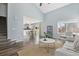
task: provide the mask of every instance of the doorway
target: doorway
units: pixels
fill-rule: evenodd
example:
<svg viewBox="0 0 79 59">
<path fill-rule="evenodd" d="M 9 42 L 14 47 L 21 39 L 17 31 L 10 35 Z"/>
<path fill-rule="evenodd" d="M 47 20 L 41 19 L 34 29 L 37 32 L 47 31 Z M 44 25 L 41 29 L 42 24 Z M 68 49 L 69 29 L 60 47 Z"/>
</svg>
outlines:
<svg viewBox="0 0 79 59">
<path fill-rule="evenodd" d="M 7 39 L 7 17 L 1 16 L 0 17 L 0 36 L 5 36 Z"/>
<path fill-rule="evenodd" d="M 0 3 L 0 38 L 1 42 L 4 38 L 5 41 L 7 38 L 7 8 L 8 4 L 6 3 Z"/>
<path fill-rule="evenodd" d="M 30 17 L 24 16 L 23 19 L 24 31 L 23 29 L 24 33 L 24 38 L 25 40 L 23 41 L 27 41 L 25 43 L 29 41 L 34 42 L 32 43 L 38 44 L 39 43 L 40 33 L 40 26 L 41 28 L 40 23 L 43 21 L 41 20 L 35 19 Z"/>
</svg>

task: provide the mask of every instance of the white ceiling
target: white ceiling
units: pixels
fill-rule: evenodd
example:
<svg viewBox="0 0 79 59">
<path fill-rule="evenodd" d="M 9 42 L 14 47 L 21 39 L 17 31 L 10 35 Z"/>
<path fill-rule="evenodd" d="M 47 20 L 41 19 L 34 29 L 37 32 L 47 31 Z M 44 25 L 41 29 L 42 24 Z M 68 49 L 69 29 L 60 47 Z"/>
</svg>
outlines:
<svg viewBox="0 0 79 59">
<path fill-rule="evenodd" d="M 57 9 L 65 6 L 71 4 L 69 3 L 48 3 L 50 4 L 46 3 L 43 3 L 41 7 L 40 4 L 41 3 L 36 3 L 35 5 L 44 13 L 48 13 L 49 12 Z"/>
</svg>

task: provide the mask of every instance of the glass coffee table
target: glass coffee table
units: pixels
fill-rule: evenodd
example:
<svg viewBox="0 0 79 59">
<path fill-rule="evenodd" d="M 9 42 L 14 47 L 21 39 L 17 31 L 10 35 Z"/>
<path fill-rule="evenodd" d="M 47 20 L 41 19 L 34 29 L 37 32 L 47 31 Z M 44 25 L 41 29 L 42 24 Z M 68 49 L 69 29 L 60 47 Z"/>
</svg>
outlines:
<svg viewBox="0 0 79 59">
<path fill-rule="evenodd" d="M 40 41 L 39 45 L 43 44 L 41 43 L 46 44 L 46 46 L 44 48 L 48 49 L 47 50 L 48 53 L 50 48 L 53 48 L 49 46 L 52 45 L 54 46 L 52 47 L 55 48 L 55 39 L 49 38 L 41 38 Z M 40 47 L 41 47 L 41 46 L 40 45 Z"/>
</svg>

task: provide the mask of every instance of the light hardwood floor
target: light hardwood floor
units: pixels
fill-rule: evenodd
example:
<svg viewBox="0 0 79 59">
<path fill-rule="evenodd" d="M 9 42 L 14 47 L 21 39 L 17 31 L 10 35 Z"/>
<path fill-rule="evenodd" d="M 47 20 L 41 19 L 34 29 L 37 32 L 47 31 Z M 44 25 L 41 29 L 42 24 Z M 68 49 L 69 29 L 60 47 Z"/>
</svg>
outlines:
<svg viewBox="0 0 79 59">
<path fill-rule="evenodd" d="M 60 42 L 60 43 L 56 41 L 55 44 L 55 48 L 50 49 L 52 48 L 50 48 L 48 53 L 47 51 L 47 48 L 44 48 L 38 46 L 40 45 L 36 45 L 31 42 L 28 43 L 22 48 L 23 49 L 17 52 L 19 56 L 54 56 L 54 53 L 57 48 L 59 48 L 63 46 L 62 42 Z M 44 47 L 44 45 L 42 46 Z"/>
</svg>

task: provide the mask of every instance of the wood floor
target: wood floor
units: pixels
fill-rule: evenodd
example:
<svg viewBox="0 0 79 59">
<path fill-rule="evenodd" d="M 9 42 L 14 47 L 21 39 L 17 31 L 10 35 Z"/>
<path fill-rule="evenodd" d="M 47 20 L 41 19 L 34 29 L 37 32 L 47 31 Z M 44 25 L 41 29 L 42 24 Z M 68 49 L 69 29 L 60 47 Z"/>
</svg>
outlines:
<svg viewBox="0 0 79 59">
<path fill-rule="evenodd" d="M 0 52 L 0 56 L 54 56 L 55 53 L 54 53 L 56 49 L 62 47 L 63 45 L 61 41 L 56 41 L 55 43 L 55 47 L 53 44 L 49 49 L 49 51 L 46 44 L 40 43 L 42 45 L 38 46 L 40 45 L 36 45 L 32 42 L 27 42 L 29 43 L 24 44 L 24 46 L 19 48 L 15 47 L 17 48 L 13 48 L 2 50 Z M 19 46 L 21 46 L 21 44 L 16 45 Z"/>
<path fill-rule="evenodd" d="M 44 45 L 43 47 L 39 47 L 39 45 L 36 45 L 31 42 L 31 43 L 26 44 L 22 49 L 23 50 L 21 50 L 17 52 L 19 56 L 54 56 L 54 53 L 56 49 L 62 47 L 63 44 L 56 42 L 55 44 L 55 48 L 50 49 L 52 48 L 50 48 L 48 53 L 47 51 L 47 48 L 44 48 Z"/>
<path fill-rule="evenodd" d="M 17 51 L 21 50 L 23 46 L 21 42 L 18 42 L 10 46 L 8 45 L 10 44 L 6 44 L 9 46 L 4 46 L 1 48 L 0 49 L 0 56 L 18 56 Z M 7 48 L 6 49 L 6 47 L 7 47 Z"/>
</svg>

